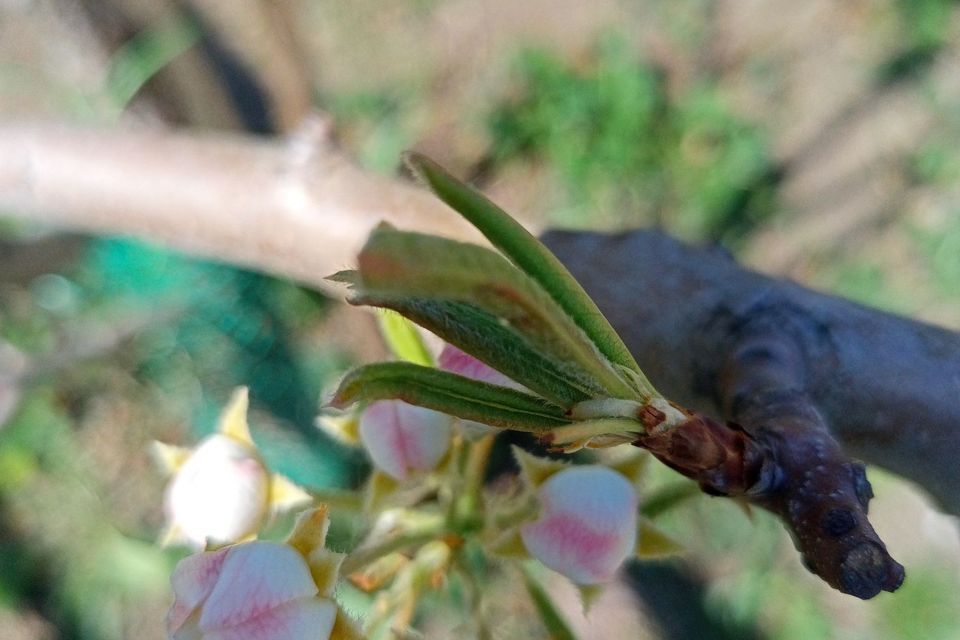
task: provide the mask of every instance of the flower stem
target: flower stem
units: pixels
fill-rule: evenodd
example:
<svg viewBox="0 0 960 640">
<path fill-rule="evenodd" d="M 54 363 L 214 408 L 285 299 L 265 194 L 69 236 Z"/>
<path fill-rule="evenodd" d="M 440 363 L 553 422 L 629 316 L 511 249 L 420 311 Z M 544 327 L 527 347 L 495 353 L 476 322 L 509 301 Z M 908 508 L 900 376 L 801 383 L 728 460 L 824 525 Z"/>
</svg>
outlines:
<svg viewBox="0 0 960 640">
<path fill-rule="evenodd" d="M 398 533 L 369 546 L 361 546 L 348 555 L 344 561 L 341 568 L 342 575 L 348 576 L 381 557 L 408 547 L 418 546 L 442 537 L 450 532 L 446 517 L 438 514 L 427 517 L 423 516 L 416 523 L 412 523 Z"/>
<path fill-rule="evenodd" d="M 477 441 L 466 443 L 467 451 L 467 456 L 463 470 L 464 483 L 454 505 L 453 520 L 456 527 L 465 532 L 482 526 L 482 516 L 480 512 L 483 502 L 482 489 L 487 466 L 496 434 L 490 433 Z"/>
</svg>

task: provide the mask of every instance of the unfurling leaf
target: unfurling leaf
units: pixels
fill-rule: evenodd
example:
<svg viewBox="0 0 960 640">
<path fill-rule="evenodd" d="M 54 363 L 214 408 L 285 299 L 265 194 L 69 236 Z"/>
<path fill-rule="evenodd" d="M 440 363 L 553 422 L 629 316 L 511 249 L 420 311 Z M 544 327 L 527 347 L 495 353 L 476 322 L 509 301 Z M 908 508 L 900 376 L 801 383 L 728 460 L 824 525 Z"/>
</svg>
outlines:
<svg viewBox="0 0 960 640">
<path fill-rule="evenodd" d="M 604 392 L 595 380 L 568 361 L 555 360 L 537 350 L 535 346 L 515 328 L 504 323 L 494 315 L 466 303 L 449 301 L 406 298 L 390 298 L 363 294 L 354 296 L 350 302 L 392 309 L 543 397 L 563 406 L 569 406 Z"/>
<path fill-rule="evenodd" d="M 401 315 L 393 311 L 384 309 L 378 313 L 378 323 L 380 330 L 392 353 L 399 359 L 430 367 L 433 363 L 433 359 L 422 338 L 414 325 Z"/>
<path fill-rule="evenodd" d="M 579 369 L 601 395 L 636 399 L 637 392 L 622 376 L 585 333 L 538 283 L 497 253 L 479 246 L 427 235 L 380 228 L 372 233 L 358 259 L 360 281 L 353 286 L 360 297 L 400 300 L 412 299 L 461 302 L 485 311 L 520 334 L 538 351 L 553 362 L 567 362 Z"/>
<path fill-rule="evenodd" d="M 556 257 L 518 222 L 479 192 L 456 179 L 436 163 L 421 154 L 408 153 L 405 157 L 406 162 L 416 174 L 422 178 L 436 195 L 470 222 L 498 249 L 541 286 L 585 333 L 608 359 L 640 374 L 640 368 L 619 336 L 581 286 Z"/>
</svg>

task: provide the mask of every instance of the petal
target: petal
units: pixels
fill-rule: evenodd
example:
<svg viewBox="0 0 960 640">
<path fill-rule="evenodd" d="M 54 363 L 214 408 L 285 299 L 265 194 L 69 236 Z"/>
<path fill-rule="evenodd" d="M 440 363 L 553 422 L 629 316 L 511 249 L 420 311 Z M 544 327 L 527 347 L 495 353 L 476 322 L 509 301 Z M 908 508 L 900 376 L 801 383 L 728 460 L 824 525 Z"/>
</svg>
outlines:
<svg viewBox="0 0 960 640">
<path fill-rule="evenodd" d="M 272 609 L 261 612 L 238 625 L 216 629 L 204 634 L 204 640 L 328 640 L 337 616 L 337 606 L 329 600 L 314 598 L 308 598 L 292 601 Z"/>
<path fill-rule="evenodd" d="M 364 411 L 360 420 L 360 437 L 374 464 L 380 469 L 395 479 L 404 480 L 412 471 L 426 471 L 434 468 L 450 445 L 452 418 L 438 412 L 393 400 L 373 402 Z"/>
<path fill-rule="evenodd" d="M 175 599 L 167 617 L 168 632 L 172 634 L 179 630 L 190 616 L 206 600 L 219 578 L 228 549 L 223 549 L 215 552 L 199 553 L 186 557 L 178 563 L 171 577 L 171 583 Z"/>
<path fill-rule="evenodd" d="M 262 463 L 251 448 L 230 437 L 217 434 L 206 439 L 185 462 L 168 487 L 166 498 L 166 509 L 171 524 L 176 525 L 183 537 L 197 546 L 203 546 L 208 540 L 218 543 L 234 542 L 256 532 L 266 517 L 269 492 L 269 477 Z"/>
<path fill-rule="evenodd" d="M 444 347 L 438 359 L 438 367 L 447 371 L 480 381 L 521 390 L 526 390 L 523 386 L 476 358 L 462 351 L 456 347 L 448 343 Z"/>
<path fill-rule="evenodd" d="M 258 541 L 230 547 L 218 580 L 204 605 L 199 622 L 200 629 L 206 634 L 214 630 L 238 626 L 250 621 L 259 619 L 274 609 L 295 600 L 313 597 L 318 592 L 304 558 L 290 546 L 279 543 Z"/>
<path fill-rule="evenodd" d="M 539 518 L 520 527 L 523 540 L 530 553 L 544 564 L 579 584 L 594 584 L 610 580 L 621 564 L 634 551 L 637 525 L 637 498 L 628 480 L 618 473 L 599 465 L 570 467 L 553 475 L 542 485 L 537 495 L 541 505 Z"/>
</svg>

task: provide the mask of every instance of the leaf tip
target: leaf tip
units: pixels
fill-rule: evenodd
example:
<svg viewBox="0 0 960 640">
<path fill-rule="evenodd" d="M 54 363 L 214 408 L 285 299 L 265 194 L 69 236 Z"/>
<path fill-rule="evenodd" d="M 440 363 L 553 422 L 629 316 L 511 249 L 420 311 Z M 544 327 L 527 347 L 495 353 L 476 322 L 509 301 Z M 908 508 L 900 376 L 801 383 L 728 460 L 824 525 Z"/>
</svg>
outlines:
<svg viewBox="0 0 960 640">
<path fill-rule="evenodd" d="M 360 276 L 358 271 L 350 269 L 338 271 L 323 278 L 328 281 L 345 284 L 352 286 L 356 286 L 360 281 Z"/>
<path fill-rule="evenodd" d="M 414 176 L 418 178 L 422 178 L 424 168 L 434 163 L 425 155 L 415 150 L 407 150 L 401 153 L 401 159 L 403 163 Z"/>
</svg>

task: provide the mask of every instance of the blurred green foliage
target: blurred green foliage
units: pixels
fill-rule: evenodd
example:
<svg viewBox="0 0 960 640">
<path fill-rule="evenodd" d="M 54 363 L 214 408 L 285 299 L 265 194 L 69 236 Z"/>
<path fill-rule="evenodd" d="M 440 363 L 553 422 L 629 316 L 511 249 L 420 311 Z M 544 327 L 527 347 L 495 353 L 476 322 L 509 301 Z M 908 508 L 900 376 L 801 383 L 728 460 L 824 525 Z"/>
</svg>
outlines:
<svg viewBox="0 0 960 640">
<path fill-rule="evenodd" d="M 113 54 L 107 82 L 104 91 L 116 109 L 117 117 L 145 84 L 149 80 L 172 60 L 197 43 L 201 35 L 200 29 L 193 21 L 186 18 L 175 18 L 166 23 L 156 25 L 139 33 L 128 41 Z"/>
<path fill-rule="evenodd" d="M 301 483 L 322 487 L 349 482 L 351 455 L 313 426 L 322 387 L 349 365 L 346 353 L 323 349 L 305 339 L 306 330 L 323 318 L 328 304 L 323 297 L 288 282 L 218 264 L 192 259 L 132 241 L 104 240 L 94 242 L 77 279 L 95 307 L 113 312 L 116 305 L 125 305 L 131 311 L 152 309 L 164 321 L 135 341 L 135 374 L 144 384 L 155 384 L 172 395 L 189 392 L 186 385 L 204 384 L 202 412 L 193 423 L 202 426 L 196 437 L 210 432 L 232 387 L 249 385 L 255 408 L 259 405 L 284 425 L 284 438 L 253 426 L 255 435 L 284 448 L 283 456 L 275 456 L 268 445 L 264 452 L 273 467 Z"/>
<path fill-rule="evenodd" d="M 897 597 L 891 599 L 882 613 L 883 626 L 889 640 L 950 640 L 957 637 L 958 627 L 956 604 L 955 578 L 941 566 L 924 566 L 916 569 L 911 577 L 897 593 Z"/>
<path fill-rule="evenodd" d="M 128 638 L 130 603 L 151 598 L 165 606 L 169 571 L 184 551 L 157 548 L 161 496 L 152 493 L 145 503 L 117 491 L 94 458 L 107 457 L 108 467 L 119 457 L 145 458 L 146 450 L 128 451 L 130 444 L 158 437 L 189 445 L 213 430 L 215 421 L 233 386 L 250 385 L 254 409 L 252 430 L 270 467 L 307 486 L 350 486 L 364 473 L 356 454 L 331 441 L 312 425 L 322 388 L 351 363 L 347 354 L 313 342 L 330 305 L 319 295 L 286 282 L 124 240 L 92 240 L 83 259 L 66 274 L 40 274 L 22 291 L 0 290 L 0 337 L 28 354 L 34 364 L 46 371 L 31 384 L 14 416 L 0 432 L 0 606 L 15 610 L 28 603 L 41 606 L 65 638 Z M 180 424 L 176 433 L 150 433 L 158 425 L 114 424 L 115 442 L 101 442 L 93 458 L 86 426 L 77 420 L 95 397 L 127 395 L 128 401 L 154 407 L 158 424 Z M 156 616 L 141 623 L 155 630 L 162 621 Z M 71 352 L 71 343 L 103 346 Z M 112 512 L 112 502 L 121 501 L 125 514 Z M 159 483 L 161 471 L 146 469 Z M 118 528 L 118 515 L 127 523 Z"/>
<path fill-rule="evenodd" d="M 338 133 L 351 141 L 357 161 L 368 169 L 385 174 L 393 172 L 397 167 L 401 154 L 415 143 L 417 131 L 415 113 L 415 104 L 418 98 L 417 87 L 393 87 L 388 90 L 371 90 L 328 95 L 325 101 L 338 126 Z"/>
<path fill-rule="evenodd" d="M 955 298 L 960 297 L 960 211 L 954 211 L 942 225 L 934 229 L 917 229 L 914 235 L 915 240 L 920 250 L 926 258 L 927 267 L 932 282 L 943 295 Z"/>
<path fill-rule="evenodd" d="M 774 211 L 771 186 L 776 180 L 776 169 L 771 166 L 762 132 L 729 109 L 708 79 L 699 81 L 673 95 L 657 68 L 639 59 L 621 37 L 609 36 L 601 39 L 590 62 L 578 68 L 547 51 L 533 50 L 521 54 L 514 67 L 518 91 L 488 117 L 493 159 L 499 163 L 523 157 L 543 162 L 563 187 L 563 198 L 554 209 L 552 221 L 567 225 L 594 226 L 599 217 L 623 226 L 657 223 L 687 238 L 720 240 L 735 244 Z"/>
</svg>

